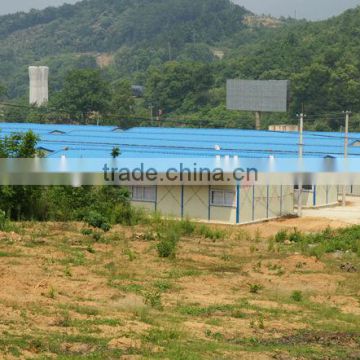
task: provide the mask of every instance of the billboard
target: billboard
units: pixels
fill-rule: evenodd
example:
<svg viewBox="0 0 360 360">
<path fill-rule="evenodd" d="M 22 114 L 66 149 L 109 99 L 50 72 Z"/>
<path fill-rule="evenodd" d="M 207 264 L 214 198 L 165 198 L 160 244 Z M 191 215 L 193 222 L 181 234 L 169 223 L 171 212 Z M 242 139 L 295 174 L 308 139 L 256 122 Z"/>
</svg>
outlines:
<svg viewBox="0 0 360 360">
<path fill-rule="evenodd" d="M 227 80 L 227 108 L 230 110 L 237 110 L 263 112 L 286 112 L 288 109 L 289 97 L 290 81 L 286 80 Z"/>
</svg>

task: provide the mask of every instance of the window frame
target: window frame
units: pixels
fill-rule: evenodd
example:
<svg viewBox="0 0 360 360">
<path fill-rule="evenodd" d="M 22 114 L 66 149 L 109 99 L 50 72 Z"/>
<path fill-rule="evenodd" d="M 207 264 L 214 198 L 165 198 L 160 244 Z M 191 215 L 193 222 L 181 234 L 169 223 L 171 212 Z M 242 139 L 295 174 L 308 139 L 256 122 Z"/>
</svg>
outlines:
<svg viewBox="0 0 360 360">
<path fill-rule="evenodd" d="M 236 191 L 229 190 L 223 189 L 211 189 L 210 192 L 210 206 L 215 207 L 231 208 L 235 208 L 237 207 L 236 202 Z M 221 193 L 222 195 L 222 203 L 220 203 L 214 202 L 214 194 L 217 193 Z M 226 203 L 226 194 L 231 194 L 233 199 L 232 204 Z"/>
<path fill-rule="evenodd" d="M 131 201 L 149 203 L 156 203 L 157 199 L 156 200 L 157 194 L 156 196 L 157 191 L 156 190 L 156 186 L 150 186 L 141 185 L 137 186 L 132 186 L 130 190 Z M 146 199 L 146 191 L 150 189 L 153 190 L 152 197 L 151 199 Z M 135 187 L 137 191 L 137 194 L 141 193 L 141 196 L 135 198 L 134 195 L 134 191 Z"/>
</svg>

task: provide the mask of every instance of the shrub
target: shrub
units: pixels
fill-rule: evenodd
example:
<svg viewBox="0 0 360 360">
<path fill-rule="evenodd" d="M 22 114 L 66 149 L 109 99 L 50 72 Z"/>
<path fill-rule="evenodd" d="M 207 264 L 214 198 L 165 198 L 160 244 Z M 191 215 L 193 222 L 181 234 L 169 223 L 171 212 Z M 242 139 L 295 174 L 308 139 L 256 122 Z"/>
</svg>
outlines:
<svg viewBox="0 0 360 360">
<path fill-rule="evenodd" d="M 298 243 L 302 241 L 304 238 L 302 233 L 295 228 L 293 232 L 289 235 L 289 240 L 292 242 Z"/>
<path fill-rule="evenodd" d="M 249 289 L 250 293 L 256 294 L 261 290 L 263 289 L 263 286 L 259 284 L 249 284 Z"/>
<path fill-rule="evenodd" d="M 96 228 L 102 229 L 104 231 L 109 231 L 111 228 L 110 224 L 109 224 L 107 219 L 103 215 L 98 212 L 94 210 L 91 210 L 87 215 L 84 220 L 88 223 L 87 224 Z"/>
<path fill-rule="evenodd" d="M 135 208 L 130 206 L 130 204 L 126 203 L 120 203 L 122 204 L 117 204 L 114 208 L 111 215 L 111 222 L 114 224 L 119 224 L 129 226 L 131 226 L 144 222 L 145 218 L 146 218 L 144 210 Z"/>
<path fill-rule="evenodd" d="M 174 258 L 176 255 L 176 246 L 177 244 L 172 241 L 168 239 L 162 239 L 157 245 L 157 250 L 159 257 L 164 258 L 170 258 L 168 257 Z"/>
<path fill-rule="evenodd" d="M 93 231 L 91 230 L 93 229 L 85 228 L 81 230 L 81 234 L 85 236 L 89 236 L 92 235 Z"/>
<path fill-rule="evenodd" d="M 303 299 L 303 295 L 301 291 L 295 290 L 297 291 L 293 291 L 291 295 L 291 299 L 297 302 L 301 302 Z"/>
<path fill-rule="evenodd" d="M 99 242 L 102 238 L 102 234 L 99 232 L 93 232 L 92 235 L 92 239 L 93 237 L 94 241 Z"/>
<path fill-rule="evenodd" d="M 196 228 L 195 224 L 190 221 L 187 219 L 185 220 L 181 220 L 179 223 L 180 230 L 183 236 L 189 236 L 193 234 Z"/>
<path fill-rule="evenodd" d="M 9 222 L 5 212 L 1 210 L 0 211 L 0 230 L 3 231 L 7 231 L 9 226 Z"/>
<path fill-rule="evenodd" d="M 275 238 L 274 238 L 277 243 L 284 243 L 287 238 L 288 235 L 286 230 L 281 230 L 276 233 Z"/>
</svg>

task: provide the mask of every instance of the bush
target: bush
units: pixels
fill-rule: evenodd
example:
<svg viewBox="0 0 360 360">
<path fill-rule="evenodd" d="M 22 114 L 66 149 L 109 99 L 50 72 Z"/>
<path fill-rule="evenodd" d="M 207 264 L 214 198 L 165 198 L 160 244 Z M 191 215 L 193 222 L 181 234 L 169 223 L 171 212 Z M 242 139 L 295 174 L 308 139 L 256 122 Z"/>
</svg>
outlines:
<svg viewBox="0 0 360 360">
<path fill-rule="evenodd" d="M 164 258 L 170 258 L 168 257 L 174 258 L 176 255 L 176 246 L 177 244 L 168 239 L 162 239 L 157 245 L 157 250 L 159 257 Z"/>
<path fill-rule="evenodd" d="M 112 228 L 111 227 L 107 220 L 103 215 L 98 212 L 94 210 L 91 211 L 90 210 L 88 214 L 85 218 L 85 222 L 86 220 L 87 224 L 96 228 L 102 229 L 105 232 L 110 230 Z"/>
<path fill-rule="evenodd" d="M 293 291 L 291 295 L 291 299 L 297 302 L 301 302 L 303 299 L 303 295 L 301 291 L 295 290 L 297 291 Z"/>
<path fill-rule="evenodd" d="M 2 231 L 6 231 L 8 227 L 8 219 L 5 212 L 1 210 L 0 211 L 0 230 Z"/>
<path fill-rule="evenodd" d="M 249 284 L 249 289 L 250 293 L 256 294 L 261 290 L 263 289 L 263 286 L 259 284 Z"/>
<path fill-rule="evenodd" d="M 304 238 L 303 234 L 295 228 L 293 234 L 292 232 L 289 236 L 289 240 L 292 242 L 298 243 L 302 241 Z"/>
<path fill-rule="evenodd" d="M 142 209 L 138 209 L 131 207 L 131 205 L 127 203 L 123 203 L 121 204 L 117 204 L 114 208 L 111 215 L 111 222 L 114 224 L 119 224 L 128 226 L 132 226 L 140 223 L 144 221 L 145 217 L 145 213 Z"/>
<path fill-rule="evenodd" d="M 189 236 L 193 234 L 196 228 L 195 224 L 193 223 L 187 219 L 185 220 L 181 220 L 179 223 L 180 230 L 183 236 Z"/>
<path fill-rule="evenodd" d="M 87 228 L 85 228 L 81 230 L 81 234 L 85 236 L 89 236 L 92 235 L 93 231 L 94 230 Z"/>
<path fill-rule="evenodd" d="M 280 230 L 280 231 L 276 233 L 275 238 L 274 238 L 277 243 L 284 243 L 287 238 L 288 235 L 286 230 Z"/>
</svg>

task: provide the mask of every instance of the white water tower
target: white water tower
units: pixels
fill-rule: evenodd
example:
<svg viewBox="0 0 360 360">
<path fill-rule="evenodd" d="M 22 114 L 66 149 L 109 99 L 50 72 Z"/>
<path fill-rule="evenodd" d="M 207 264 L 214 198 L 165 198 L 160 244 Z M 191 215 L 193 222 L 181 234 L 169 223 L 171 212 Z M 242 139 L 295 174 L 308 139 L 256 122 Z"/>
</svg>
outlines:
<svg viewBox="0 0 360 360">
<path fill-rule="evenodd" d="M 48 84 L 49 68 L 45 66 L 29 66 L 30 89 L 29 96 L 29 101 L 30 105 L 34 105 L 39 106 L 45 105 L 48 101 Z"/>
</svg>

